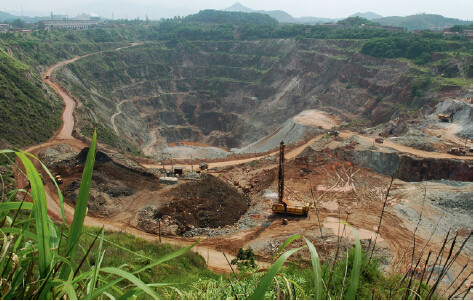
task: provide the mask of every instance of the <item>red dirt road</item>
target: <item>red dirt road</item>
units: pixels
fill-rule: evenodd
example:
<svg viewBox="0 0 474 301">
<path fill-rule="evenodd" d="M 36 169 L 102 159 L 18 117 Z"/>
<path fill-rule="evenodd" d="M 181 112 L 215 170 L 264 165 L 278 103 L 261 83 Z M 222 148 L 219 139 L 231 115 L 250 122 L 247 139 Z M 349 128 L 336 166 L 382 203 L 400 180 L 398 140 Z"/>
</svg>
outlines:
<svg viewBox="0 0 474 301">
<path fill-rule="evenodd" d="M 56 134 L 47 142 L 39 145 L 28 148 L 26 151 L 37 155 L 42 149 L 63 143 L 67 144 L 79 150 L 86 146 L 83 142 L 77 140 L 72 137 L 72 133 L 74 126 L 74 117 L 73 113 L 76 106 L 76 102 L 65 89 L 51 79 L 54 72 L 59 68 L 80 59 L 82 57 L 77 57 L 73 59 L 61 62 L 47 69 L 43 80 L 49 85 L 61 96 L 65 104 L 65 106 L 62 117 L 63 124 Z M 87 216 L 85 221 L 85 225 L 99 227 L 104 226 L 108 230 L 126 232 L 150 240 L 157 240 L 156 235 L 152 235 L 139 230 L 119 221 L 103 218 L 95 218 Z M 217 246 L 213 247 L 200 245 L 194 248 L 193 251 L 197 252 L 204 257 L 207 262 L 210 269 L 219 272 L 229 272 L 231 271 L 224 256 Z M 417 156 L 431 158 L 451 158 L 467 160 L 472 160 L 472 156 L 458 156 L 447 154 L 422 151 L 391 142 L 386 140 L 383 144 L 377 146 L 384 147 L 388 147 Z M 47 191 L 48 211 L 51 217 L 61 220 L 61 213 L 55 188 L 51 183 L 47 183 Z M 210 163 L 208 168 L 223 167 L 247 163 L 266 156 L 258 156 L 239 160 Z M 321 139 L 323 135 L 319 135 L 300 146 L 290 151 L 286 155 L 286 159 L 293 159 L 298 155 L 308 146 Z M 162 238 L 163 242 L 184 246 L 193 243 L 193 239 L 175 238 Z M 71 205 L 65 204 L 65 218 L 69 224 L 72 220 L 74 209 Z M 340 136 L 344 138 L 356 135 L 368 141 L 373 141 L 373 138 L 365 137 L 353 132 L 345 131 L 341 131 Z M 17 177 L 17 182 L 19 187 L 25 187 L 26 181 L 18 172 Z M 146 164 L 145 167 L 156 167 L 161 168 L 160 164 Z M 228 255 L 229 261 L 234 257 Z M 275 155 L 275 152 L 268 155 Z"/>
<path fill-rule="evenodd" d="M 40 151 L 46 148 L 65 143 L 79 150 L 88 145 L 72 137 L 72 133 L 74 126 L 74 117 L 73 113 L 76 106 L 76 102 L 65 89 L 51 79 L 51 77 L 57 69 L 86 56 L 81 56 L 58 63 L 48 68 L 43 77 L 44 81 L 63 99 L 65 106 L 62 115 L 63 124 L 50 140 L 44 143 L 30 147 L 25 151 L 37 156 Z M 127 224 L 114 220 L 95 218 L 87 215 L 84 222 L 86 226 L 100 227 L 104 226 L 106 230 L 113 231 L 124 232 L 130 234 L 149 240 L 158 241 L 158 237 L 154 235 L 136 229 Z M 199 253 L 206 261 L 210 269 L 216 272 L 223 273 L 229 273 L 231 270 L 222 252 L 205 246 L 194 246 L 193 251 Z M 48 214 L 53 218 L 57 220 L 62 220 L 60 207 L 56 188 L 48 180 L 46 183 L 46 193 L 48 209 Z M 187 246 L 195 242 L 195 240 L 178 239 L 162 237 L 162 242 L 180 246 Z M 64 202 L 65 219 L 68 224 L 72 223 L 75 208 Z M 28 183 L 20 172 L 16 172 L 17 187 L 25 187 Z M 229 261 L 235 258 L 231 254 L 226 254 Z M 260 263 L 262 267 L 266 263 Z M 139 44 L 133 44 L 129 47 L 134 46 Z M 40 166 L 36 164 L 39 170 Z"/>
</svg>

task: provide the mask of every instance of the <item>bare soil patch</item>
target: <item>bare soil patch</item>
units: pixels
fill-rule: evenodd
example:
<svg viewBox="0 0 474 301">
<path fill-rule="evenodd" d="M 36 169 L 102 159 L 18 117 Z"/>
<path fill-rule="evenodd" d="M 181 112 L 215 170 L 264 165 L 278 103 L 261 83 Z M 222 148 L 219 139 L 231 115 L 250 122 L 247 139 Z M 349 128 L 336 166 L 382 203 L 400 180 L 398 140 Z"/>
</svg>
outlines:
<svg viewBox="0 0 474 301">
<path fill-rule="evenodd" d="M 235 224 L 248 208 L 251 200 L 246 196 L 240 193 L 234 188 L 222 181 L 211 175 L 206 175 L 198 182 L 181 185 L 169 192 L 174 198 L 169 204 L 155 213 L 154 219 L 160 219 L 167 215 L 172 217 L 177 221 L 179 229 L 181 233 L 192 227 L 206 227 L 215 228 Z"/>
</svg>

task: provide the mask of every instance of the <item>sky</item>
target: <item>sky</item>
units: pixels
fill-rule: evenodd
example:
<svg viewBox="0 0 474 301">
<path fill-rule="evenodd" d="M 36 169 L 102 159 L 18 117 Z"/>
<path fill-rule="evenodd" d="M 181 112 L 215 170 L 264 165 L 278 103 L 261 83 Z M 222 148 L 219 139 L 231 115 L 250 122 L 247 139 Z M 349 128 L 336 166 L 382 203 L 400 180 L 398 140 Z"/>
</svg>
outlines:
<svg viewBox="0 0 474 301">
<path fill-rule="evenodd" d="M 473 20 L 473 0 L 467 0 L 343 0 L 239 0 L 241 4 L 255 10 L 283 10 L 295 17 L 309 16 L 331 18 L 344 18 L 354 13 L 371 11 L 384 16 L 404 16 L 422 13 L 438 14 L 448 17 L 469 20 Z M 20 12 L 22 8 L 24 12 L 42 12 L 46 14 L 52 11 L 56 14 L 79 14 L 78 9 L 86 4 L 90 4 L 104 0 L 0 0 L 0 10 Z M 196 12 L 205 8 L 222 9 L 230 6 L 238 0 L 176 0 L 171 1 L 159 0 L 116 0 L 150 6 L 160 6 L 170 8 L 182 8 L 187 12 Z M 119 9 L 119 5 L 111 9 Z"/>
</svg>

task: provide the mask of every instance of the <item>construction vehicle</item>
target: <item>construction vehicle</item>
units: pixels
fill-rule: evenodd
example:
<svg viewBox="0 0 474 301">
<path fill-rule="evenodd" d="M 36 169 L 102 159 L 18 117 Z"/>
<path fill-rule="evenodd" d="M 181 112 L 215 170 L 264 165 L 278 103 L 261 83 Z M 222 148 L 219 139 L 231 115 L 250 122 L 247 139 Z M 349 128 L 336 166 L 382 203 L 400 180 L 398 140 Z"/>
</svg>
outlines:
<svg viewBox="0 0 474 301">
<path fill-rule="evenodd" d="M 384 139 L 382 138 L 377 138 L 376 137 L 375 142 L 378 143 L 382 144 L 384 141 Z"/>
<path fill-rule="evenodd" d="M 207 164 L 209 163 L 202 162 L 199 166 L 199 167 L 201 171 L 206 170 L 207 170 L 209 165 Z"/>
<path fill-rule="evenodd" d="M 63 182 L 63 180 L 60 174 L 56 174 L 54 177 L 55 181 L 56 179 L 57 184 L 62 184 Z"/>
<path fill-rule="evenodd" d="M 451 148 L 448 152 L 448 154 L 459 155 L 466 155 L 466 150 L 463 148 Z"/>
<path fill-rule="evenodd" d="M 285 145 L 283 141 L 280 144 L 279 170 L 278 173 L 278 202 L 272 205 L 272 213 L 279 213 L 286 214 L 307 216 L 309 211 L 309 206 L 300 204 L 301 203 L 292 202 L 284 198 L 284 151 Z"/>
<path fill-rule="evenodd" d="M 439 114 L 438 117 L 439 121 L 444 122 L 448 122 L 448 123 L 453 121 L 453 119 L 454 113 L 450 113 L 452 114 Z"/>
</svg>

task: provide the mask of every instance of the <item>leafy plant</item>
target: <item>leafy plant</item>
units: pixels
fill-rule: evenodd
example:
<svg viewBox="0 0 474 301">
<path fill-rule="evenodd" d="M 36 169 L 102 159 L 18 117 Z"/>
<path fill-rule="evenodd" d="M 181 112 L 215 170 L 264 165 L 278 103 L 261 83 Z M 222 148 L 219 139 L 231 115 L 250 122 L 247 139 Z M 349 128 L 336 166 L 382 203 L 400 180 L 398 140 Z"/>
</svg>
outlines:
<svg viewBox="0 0 474 301">
<path fill-rule="evenodd" d="M 232 259 L 231 264 L 236 265 L 237 265 L 239 269 L 252 268 L 256 268 L 255 257 L 254 253 L 252 249 L 253 248 L 248 248 L 248 249 L 244 251 L 243 248 L 240 248 L 236 257 L 236 258 Z"/>
<path fill-rule="evenodd" d="M 0 215 L 3 219 L 0 230 L 2 249 L 2 255 L 0 259 L 0 270 L 2 277 L 0 284 L 0 298 L 5 299 L 87 299 L 108 298 L 131 299 L 145 293 L 154 299 L 159 298 L 154 288 L 165 284 L 146 284 L 137 277 L 138 273 L 175 258 L 189 251 L 194 245 L 186 247 L 166 255 L 130 272 L 120 267 L 102 267 L 104 255 L 103 247 L 104 229 L 98 232 L 90 246 L 84 248 L 77 243 L 83 232 L 83 223 L 85 218 L 95 157 L 97 133 L 94 132 L 84 169 L 73 221 L 68 233 L 64 233 L 64 210 L 62 210 L 63 224 L 60 228 L 47 216 L 47 199 L 43 181 L 31 159 L 38 162 L 37 158 L 28 153 L 8 150 L 0 151 L 3 154 L 14 153 L 23 164 L 31 187 L 31 192 L 19 189 L 14 190 L 8 193 L 6 202 L 0 203 Z M 99 245 L 96 258 L 92 261 L 89 255 L 92 248 L 98 240 Z M 127 290 L 123 290 L 118 284 L 127 280 L 130 284 Z M 54 176 L 40 163 L 51 180 L 55 183 Z M 16 201 L 17 195 L 25 194 L 22 202 Z M 63 208 L 61 192 L 58 187 L 60 203 Z M 18 219 L 20 212 L 27 217 L 22 220 Z M 31 199 L 31 203 L 25 201 L 27 197 Z"/>
</svg>

